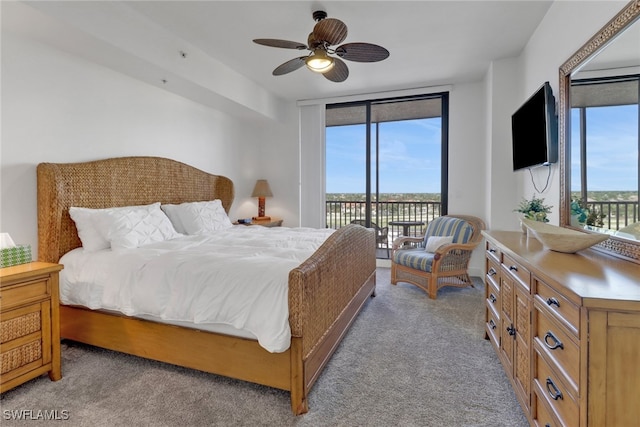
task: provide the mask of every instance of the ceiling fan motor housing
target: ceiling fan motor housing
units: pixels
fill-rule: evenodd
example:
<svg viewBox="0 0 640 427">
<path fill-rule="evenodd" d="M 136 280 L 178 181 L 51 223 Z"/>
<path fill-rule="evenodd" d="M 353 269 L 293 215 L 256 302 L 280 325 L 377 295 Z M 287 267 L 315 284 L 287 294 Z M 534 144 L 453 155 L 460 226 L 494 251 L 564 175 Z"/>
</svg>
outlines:
<svg viewBox="0 0 640 427">
<path fill-rule="evenodd" d="M 313 18 L 315 21 L 319 21 L 326 18 L 327 17 L 327 13 L 324 11 L 320 11 L 320 10 L 318 11 L 314 11 L 313 14 Z"/>
</svg>

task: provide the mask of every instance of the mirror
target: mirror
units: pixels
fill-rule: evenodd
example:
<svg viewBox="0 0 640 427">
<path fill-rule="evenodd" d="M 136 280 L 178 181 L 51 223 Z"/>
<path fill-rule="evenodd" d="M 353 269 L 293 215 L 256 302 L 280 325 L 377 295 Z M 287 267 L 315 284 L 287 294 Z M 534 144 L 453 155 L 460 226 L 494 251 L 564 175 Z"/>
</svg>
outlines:
<svg viewBox="0 0 640 427">
<path fill-rule="evenodd" d="M 586 180 L 579 182 L 580 178 L 595 173 L 597 166 L 593 158 L 584 153 L 572 153 L 572 149 L 579 151 L 580 144 L 587 144 L 583 141 L 571 141 L 572 130 L 576 125 L 572 120 L 572 100 L 578 102 L 578 98 L 585 98 L 585 87 L 576 86 L 577 81 L 596 77 L 612 77 L 618 75 L 640 74 L 640 59 L 637 40 L 640 29 L 640 1 L 636 0 L 631 2 L 560 67 L 559 95 L 558 100 L 560 176 L 560 225 L 566 227 L 580 227 L 592 232 L 606 232 L 612 237 L 594 248 L 640 263 L 640 234 L 637 238 L 632 234 L 618 231 L 628 224 L 611 224 L 606 220 L 602 223 L 595 223 L 591 217 L 591 225 L 585 227 L 572 222 L 571 213 L 572 193 L 574 199 L 585 196 L 587 191 L 591 191 L 592 187 L 586 185 Z M 591 210 L 599 213 L 598 209 L 608 210 L 610 206 L 590 204 Z M 635 203 L 629 203 L 637 213 L 637 178 L 634 189 L 636 193 Z M 629 44 L 624 40 L 630 40 L 632 49 L 620 49 Z M 627 221 L 634 222 L 632 213 Z M 638 92 L 636 79 L 635 86 L 637 100 Z M 618 52 L 626 52 L 622 57 Z M 629 87 L 625 87 L 626 92 L 630 92 Z M 601 68 L 608 68 L 605 73 Z M 580 120 L 578 115 L 574 121 Z M 639 149 L 635 146 L 634 153 Z"/>
</svg>

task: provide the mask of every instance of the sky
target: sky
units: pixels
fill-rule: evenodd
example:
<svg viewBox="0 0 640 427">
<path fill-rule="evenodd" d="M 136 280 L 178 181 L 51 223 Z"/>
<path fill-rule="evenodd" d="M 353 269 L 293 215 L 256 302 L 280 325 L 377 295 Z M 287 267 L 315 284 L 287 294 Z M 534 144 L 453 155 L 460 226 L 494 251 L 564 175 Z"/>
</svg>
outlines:
<svg viewBox="0 0 640 427">
<path fill-rule="evenodd" d="M 587 191 L 638 191 L 638 105 L 633 105 L 609 107 L 593 107 L 587 108 L 587 162 L 588 166 L 587 185 Z M 572 143 L 571 154 L 571 191 L 580 191 L 579 130 L 579 109 L 573 109 L 571 120 L 571 139 Z"/>
<path fill-rule="evenodd" d="M 379 171 L 380 193 L 440 193 L 441 124 L 441 118 L 423 119 L 379 123 Z M 365 153 L 366 131 L 365 125 L 332 126 L 326 129 L 326 193 L 365 193 Z M 371 134 L 374 144 L 376 132 L 373 124 Z M 375 170 L 375 160 L 372 160 L 372 170 Z M 375 154 L 375 145 L 372 149 Z"/>
<path fill-rule="evenodd" d="M 441 118 L 426 119 L 379 123 L 379 137 L 380 193 L 440 193 Z M 587 113 L 587 159 L 589 173 L 587 183 L 589 191 L 638 191 L 638 105 L 609 107 L 590 107 Z M 326 193 L 365 193 L 365 125 L 331 126 L 326 129 Z M 580 191 L 579 156 L 577 147 L 579 122 L 576 108 L 571 117 L 572 131 L 571 191 Z M 372 138 L 375 142 L 375 124 L 372 130 Z M 374 159 L 372 170 L 376 170 Z"/>
</svg>

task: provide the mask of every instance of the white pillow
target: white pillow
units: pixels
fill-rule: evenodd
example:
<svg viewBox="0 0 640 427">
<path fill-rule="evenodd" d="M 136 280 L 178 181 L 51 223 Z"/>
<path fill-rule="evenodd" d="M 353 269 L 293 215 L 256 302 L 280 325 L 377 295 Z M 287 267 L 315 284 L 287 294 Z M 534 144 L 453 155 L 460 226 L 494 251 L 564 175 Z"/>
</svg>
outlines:
<svg viewBox="0 0 640 427">
<path fill-rule="evenodd" d="M 74 207 L 70 207 L 69 212 L 71 217 L 75 223 L 78 234 L 83 246 L 84 250 L 91 252 L 109 248 L 110 244 L 104 236 L 99 231 L 94 224 L 93 218 L 96 216 L 99 211 L 104 211 L 104 210 Z"/>
<path fill-rule="evenodd" d="M 430 236 L 427 240 L 426 246 L 424 251 L 433 253 L 437 251 L 440 247 L 447 244 L 451 244 L 453 241 L 453 236 Z"/>
<path fill-rule="evenodd" d="M 232 227 L 232 224 L 225 211 L 220 200 L 216 200 L 210 201 L 183 203 L 177 206 L 176 211 L 179 219 L 178 224 L 183 227 L 185 232 L 190 235 L 199 234 L 204 234 Z"/>
<path fill-rule="evenodd" d="M 187 233 L 181 220 L 179 213 L 181 205 L 171 204 L 162 204 L 161 207 L 162 211 L 165 213 L 172 223 L 174 228 L 178 233 L 187 234 Z"/>
<path fill-rule="evenodd" d="M 125 212 L 132 209 L 147 208 L 152 205 L 142 205 L 138 206 L 131 206 L 97 209 L 77 207 L 70 207 L 69 212 L 71 217 L 75 223 L 84 250 L 91 252 L 110 248 L 110 243 L 106 237 L 107 229 L 101 230 L 96 222 L 96 218 L 111 212 Z"/>
<path fill-rule="evenodd" d="M 71 217 L 74 221 L 84 250 L 91 252 L 112 247 L 109 235 L 111 223 L 119 216 L 125 216 L 129 213 L 142 210 L 148 213 L 155 210 L 151 217 L 157 222 L 158 227 L 162 228 L 162 233 L 167 236 L 174 235 L 177 237 L 175 230 L 166 230 L 166 224 L 172 225 L 167 217 L 159 210 L 159 203 L 149 204 L 151 205 L 130 206 L 100 209 L 95 209 L 75 207 L 70 207 L 69 212 Z M 164 225 L 161 218 L 157 218 L 158 213 L 164 217 Z"/>
<path fill-rule="evenodd" d="M 152 243 L 159 242 L 178 237 L 182 234 L 177 233 L 170 220 L 160 208 L 160 202 L 149 206 L 125 210 L 108 212 L 96 217 L 96 223 L 100 231 L 104 232 L 107 239 L 110 243 L 111 248 L 115 250 L 122 249 L 130 249 Z"/>
</svg>

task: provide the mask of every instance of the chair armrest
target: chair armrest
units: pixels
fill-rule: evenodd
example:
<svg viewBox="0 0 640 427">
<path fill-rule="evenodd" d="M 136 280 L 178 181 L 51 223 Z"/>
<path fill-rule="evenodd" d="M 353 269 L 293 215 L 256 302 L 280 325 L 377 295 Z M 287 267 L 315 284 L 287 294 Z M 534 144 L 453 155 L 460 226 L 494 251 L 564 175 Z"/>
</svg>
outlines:
<svg viewBox="0 0 640 427">
<path fill-rule="evenodd" d="M 441 246 L 436 250 L 435 254 L 438 255 L 443 256 L 452 251 L 457 250 L 464 250 L 473 251 L 478 245 L 477 241 L 476 243 L 456 244 L 458 243 L 446 244 Z"/>
<path fill-rule="evenodd" d="M 449 268 L 456 265 L 460 266 L 467 263 L 470 260 L 472 251 L 478 246 L 479 242 L 471 242 L 473 243 L 459 244 L 447 244 L 442 246 L 435 251 L 432 267 L 434 271 L 438 271 L 441 264 L 448 264 Z"/>
<path fill-rule="evenodd" d="M 401 248 L 406 243 L 419 243 L 423 241 L 424 237 L 399 236 L 393 240 L 392 248 L 395 250 Z"/>
</svg>

